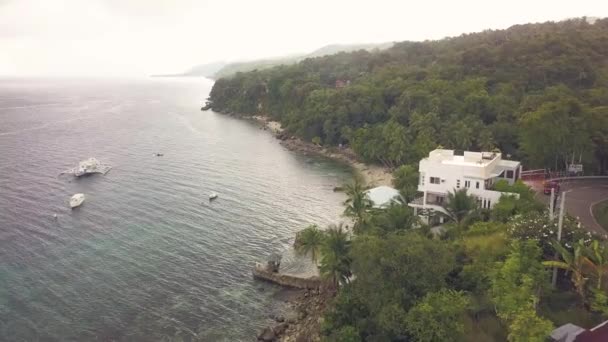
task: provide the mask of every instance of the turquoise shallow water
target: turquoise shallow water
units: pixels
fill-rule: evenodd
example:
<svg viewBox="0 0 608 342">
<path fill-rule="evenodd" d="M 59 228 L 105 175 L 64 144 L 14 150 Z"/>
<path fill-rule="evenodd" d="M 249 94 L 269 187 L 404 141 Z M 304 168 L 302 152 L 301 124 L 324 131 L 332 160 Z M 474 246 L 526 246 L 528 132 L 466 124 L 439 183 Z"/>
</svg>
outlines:
<svg viewBox="0 0 608 342">
<path fill-rule="evenodd" d="M 300 156 L 284 149 L 270 134 L 251 123 L 199 110 L 213 83 L 200 79 L 78 80 L 0 79 L 0 341 L 154 341 L 158 340 L 249 341 L 268 320 L 268 313 L 281 307 L 274 294 L 280 289 L 251 279 L 251 265 L 274 252 L 284 253 L 284 268 L 294 273 L 307 271 L 289 249 L 295 232 L 310 223 L 326 224 L 340 220 L 342 195 L 331 190 L 350 176 L 349 169 L 329 161 Z M 110 173 L 75 179 L 57 174 L 91 155 L 114 166 Z M 70 196 L 81 191 L 88 197 L 82 207 L 71 211 L 66 204 Z M 207 197 L 214 190 L 220 198 L 210 204 Z"/>
</svg>

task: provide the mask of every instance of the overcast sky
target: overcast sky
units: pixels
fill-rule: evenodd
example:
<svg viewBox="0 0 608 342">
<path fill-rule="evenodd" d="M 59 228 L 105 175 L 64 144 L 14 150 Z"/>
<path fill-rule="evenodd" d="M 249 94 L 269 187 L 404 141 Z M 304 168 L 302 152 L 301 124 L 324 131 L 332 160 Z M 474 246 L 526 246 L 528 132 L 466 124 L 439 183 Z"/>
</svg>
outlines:
<svg viewBox="0 0 608 342">
<path fill-rule="evenodd" d="M 221 60 L 238 60 L 290 54 L 311 51 L 324 45 L 336 43 L 359 43 L 435 39 L 491 28 L 505 28 L 517 24 L 586 16 L 608 17 L 608 0 L 505 0 L 501 1 L 481 0 L 443 0 L 398 1 L 384 0 L 362 1 L 352 0 L 121 0 L 0 0 L 0 75 L 145 75 L 153 73 L 178 72 L 197 64 Z"/>
</svg>

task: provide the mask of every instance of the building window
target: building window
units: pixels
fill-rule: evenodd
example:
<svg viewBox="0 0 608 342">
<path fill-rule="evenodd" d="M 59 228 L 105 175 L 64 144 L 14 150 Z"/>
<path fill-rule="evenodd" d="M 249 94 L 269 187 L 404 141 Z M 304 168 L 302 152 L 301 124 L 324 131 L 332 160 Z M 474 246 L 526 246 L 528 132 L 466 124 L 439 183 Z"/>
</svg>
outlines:
<svg viewBox="0 0 608 342">
<path fill-rule="evenodd" d="M 486 199 L 483 199 L 483 208 L 486 208 Z"/>
<path fill-rule="evenodd" d="M 470 181 L 466 180 L 465 181 L 465 188 L 470 188 Z"/>
<path fill-rule="evenodd" d="M 487 204 L 487 208 L 490 209 L 491 207 L 491 202 L 488 198 Z"/>
<path fill-rule="evenodd" d="M 460 188 L 460 179 L 457 179 L 456 182 L 456 188 Z"/>
<path fill-rule="evenodd" d="M 513 170 L 507 170 L 506 173 L 506 178 L 511 179 L 513 179 L 514 174 Z"/>
<path fill-rule="evenodd" d="M 430 177 L 430 183 L 433 184 L 440 184 L 440 182 L 441 182 L 439 177 Z"/>
<path fill-rule="evenodd" d="M 476 183 L 476 189 L 479 189 L 480 183 L 478 180 Z"/>
</svg>

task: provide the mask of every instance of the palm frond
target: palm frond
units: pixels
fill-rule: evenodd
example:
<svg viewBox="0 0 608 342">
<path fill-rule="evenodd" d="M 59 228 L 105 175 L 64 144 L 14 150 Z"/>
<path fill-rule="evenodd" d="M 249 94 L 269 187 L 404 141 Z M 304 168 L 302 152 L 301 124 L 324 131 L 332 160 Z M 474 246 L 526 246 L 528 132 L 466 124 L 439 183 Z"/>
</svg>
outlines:
<svg viewBox="0 0 608 342">
<path fill-rule="evenodd" d="M 544 261 L 541 263 L 545 266 L 550 267 L 554 267 L 570 271 L 572 270 L 571 266 L 567 263 L 560 261 Z"/>
</svg>

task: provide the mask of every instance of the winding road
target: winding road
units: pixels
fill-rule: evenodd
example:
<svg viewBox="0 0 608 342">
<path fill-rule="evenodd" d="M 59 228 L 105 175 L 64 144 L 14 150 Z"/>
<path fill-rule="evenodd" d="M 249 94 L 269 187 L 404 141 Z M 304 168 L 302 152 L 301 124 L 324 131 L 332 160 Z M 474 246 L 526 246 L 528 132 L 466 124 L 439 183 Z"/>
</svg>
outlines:
<svg viewBox="0 0 608 342">
<path fill-rule="evenodd" d="M 593 216 L 592 211 L 592 206 L 604 200 L 608 200 L 608 179 L 594 179 L 592 180 L 573 180 L 562 182 L 562 193 L 567 191 L 566 200 L 566 211 L 571 215 L 579 218 L 583 226 L 587 227 L 591 231 L 599 234 L 606 235 L 607 231 L 600 226 Z"/>
</svg>

